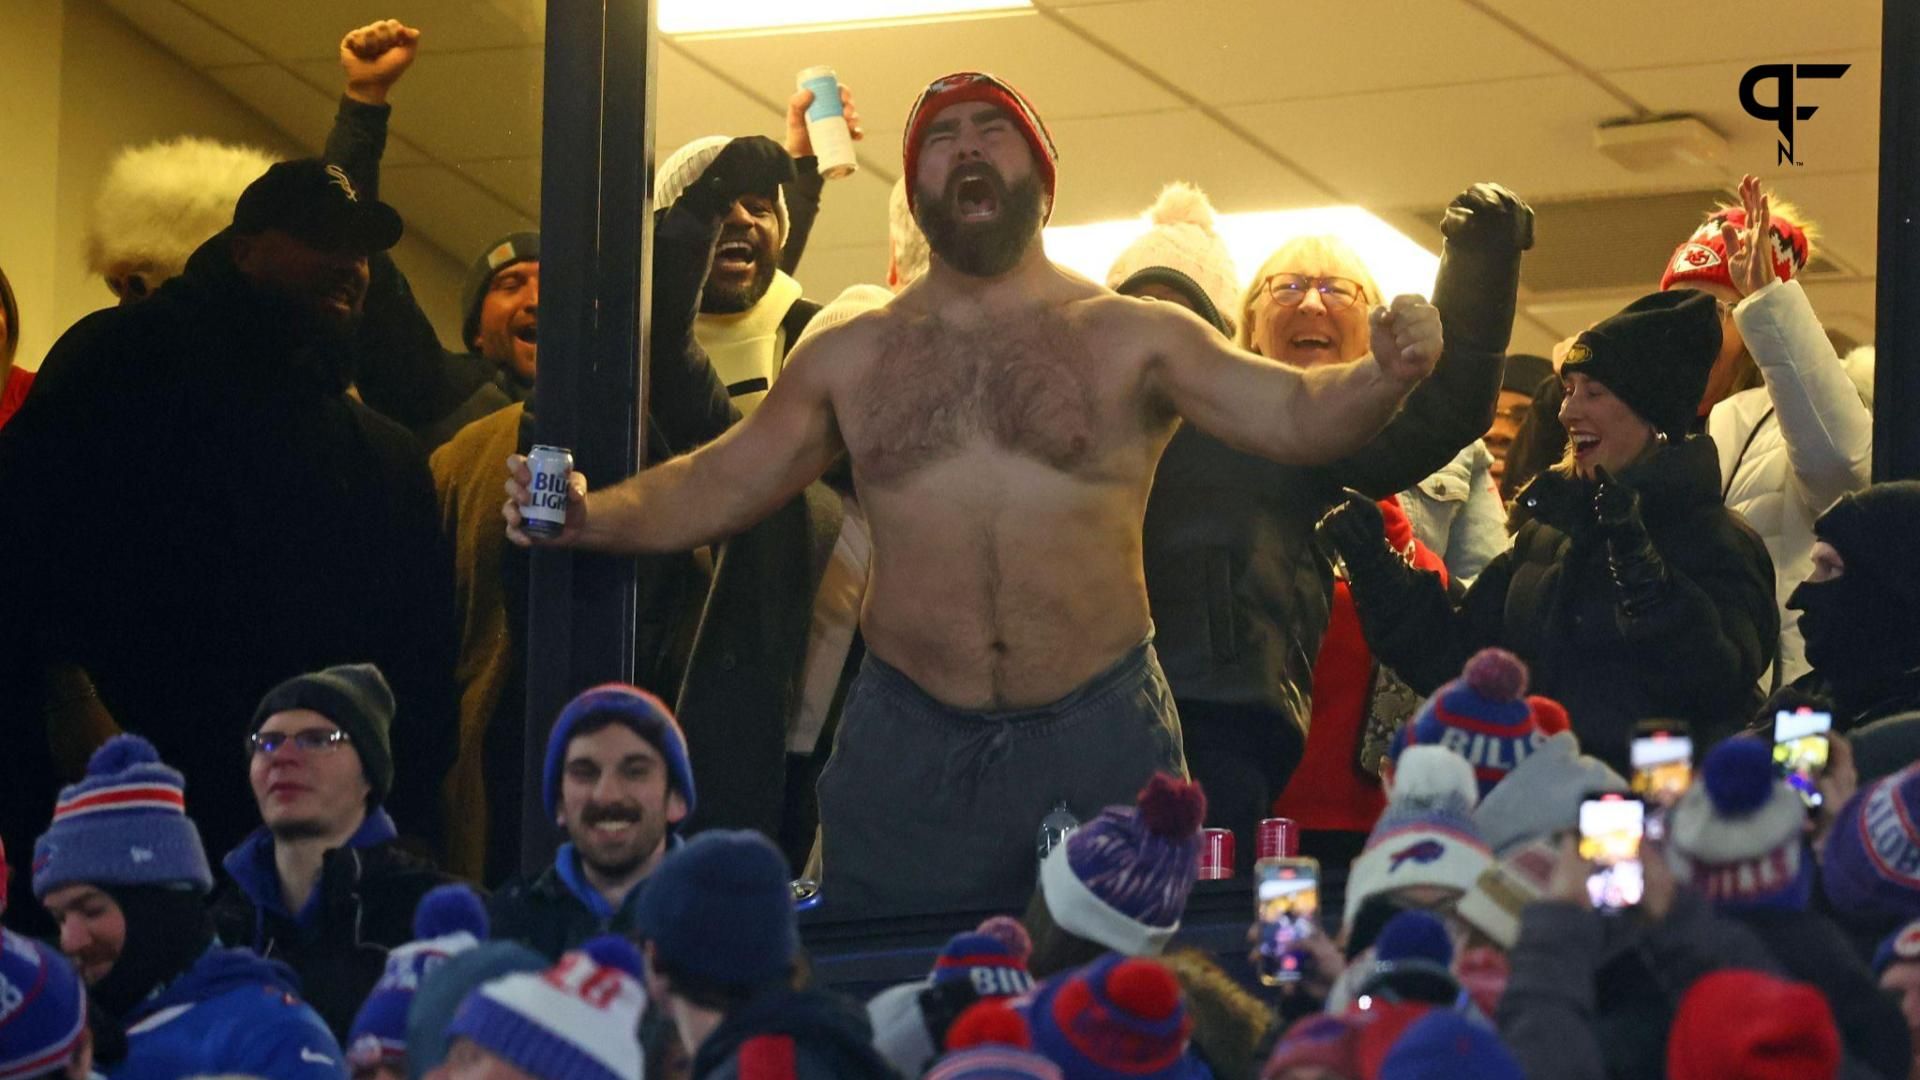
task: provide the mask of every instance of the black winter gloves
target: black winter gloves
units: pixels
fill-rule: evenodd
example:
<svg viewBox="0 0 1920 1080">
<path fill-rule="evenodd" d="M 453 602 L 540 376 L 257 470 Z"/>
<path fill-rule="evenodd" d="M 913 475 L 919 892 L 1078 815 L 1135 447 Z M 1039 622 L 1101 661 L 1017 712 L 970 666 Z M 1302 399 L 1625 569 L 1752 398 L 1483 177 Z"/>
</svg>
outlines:
<svg viewBox="0 0 1920 1080">
<path fill-rule="evenodd" d="M 1348 488 L 1347 499 L 1326 514 L 1316 528 L 1317 535 L 1337 552 L 1345 564 L 1349 581 L 1358 590 L 1364 589 L 1385 603 L 1413 584 L 1413 569 L 1386 541 L 1384 516 L 1375 500 Z"/>
<path fill-rule="evenodd" d="M 774 194 L 782 184 L 791 182 L 797 177 L 793 160 L 779 142 L 764 136 L 747 136 L 734 139 L 724 147 L 695 182 L 680 197 L 679 201 L 707 221 L 716 219 L 727 213 L 735 201 L 748 194 Z"/>
<path fill-rule="evenodd" d="M 1498 184 L 1483 182 L 1475 184 L 1453 199 L 1446 211 L 1440 226 L 1444 238 L 1450 243 L 1518 251 L 1530 250 L 1534 242 L 1534 215 L 1530 207 L 1514 193 Z"/>
<path fill-rule="evenodd" d="M 1637 492 L 1614 479 L 1604 468 L 1595 468 L 1594 519 L 1606 544 L 1609 569 L 1614 583 L 1616 599 L 1624 616 L 1636 617 L 1655 607 L 1666 596 L 1668 579 L 1664 562 L 1653 545 L 1641 516 Z"/>
</svg>

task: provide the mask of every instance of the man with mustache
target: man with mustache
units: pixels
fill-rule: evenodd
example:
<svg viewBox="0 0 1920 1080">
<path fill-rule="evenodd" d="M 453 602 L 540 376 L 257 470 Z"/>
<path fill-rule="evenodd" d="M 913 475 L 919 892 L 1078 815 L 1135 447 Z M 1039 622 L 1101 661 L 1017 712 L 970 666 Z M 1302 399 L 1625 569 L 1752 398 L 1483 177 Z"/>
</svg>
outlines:
<svg viewBox="0 0 1920 1080">
<path fill-rule="evenodd" d="M 517 940 L 554 959 L 601 933 L 631 934 L 641 886 L 667 852 L 681 843 L 679 828 L 695 808 L 694 778 L 683 733 L 668 708 L 655 696 L 627 684 L 606 684 L 581 693 L 564 708 L 552 728 L 546 754 L 543 797 L 547 813 L 568 834 L 551 867 L 502 887 L 489 904 L 493 941 Z"/>
<path fill-rule="evenodd" d="M 254 707 L 271 687 L 295 675 L 346 661 L 375 662 L 391 683 L 396 701 L 394 795 L 388 806 L 404 832 L 429 839 L 438 831 L 435 795 L 453 748 L 451 575 L 441 549 L 427 462 L 411 434 L 348 395 L 352 337 L 362 311 L 371 254 L 389 249 L 403 232 L 398 213 L 360 190 L 338 165 L 307 159 L 276 164 L 242 192 L 231 224 L 197 249 L 184 271 L 147 302 L 93 313 L 54 345 L 32 397 L 0 435 L 0 535 L 9 536 L 19 572 L 1 627 L 27 634 L 45 662 L 83 667 L 118 726 L 147 736 L 198 787 L 206 838 L 218 851 L 233 848 L 256 817 L 253 799 L 232 773 Z"/>
<path fill-rule="evenodd" d="M 769 396 L 751 416 L 710 445 L 590 496 L 580 473 L 559 544 L 614 551 L 678 550 L 733 533 L 790 498 L 846 451 L 873 533 L 872 571 L 861 622 L 868 656 L 846 699 L 833 758 L 820 780 L 825 902 L 837 910 L 987 907 L 1021 902 L 1035 881 L 1034 838 L 1043 816 L 1061 801 L 1082 819 L 1130 797 L 1156 769 L 1184 773 L 1177 718 L 1153 646 L 1141 561 L 1142 514 L 1156 464 L 1180 417 L 1234 444 L 1286 462 L 1330 461 L 1365 444 L 1431 368 L 1441 348 L 1437 312 L 1413 296 L 1373 315 L 1371 356 L 1306 372 L 1236 350 L 1203 321 L 1176 306 L 1120 297 L 1047 261 L 1040 231 L 1053 202 L 1056 153 L 1036 113 L 1016 90 L 989 75 L 963 72 L 932 83 L 911 112 L 904 145 L 910 200 L 935 256 L 928 274 L 885 307 L 817 334 L 793 354 Z M 531 477 L 521 459 L 510 459 L 504 515 L 516 543 Z"/>
<path fill-rule="evenodd" d="M 395 719 L 394 696 L 378 667 L 349 663 L 294 677 L 272 689 L 254 711 L 248 749 L 248 781 L 264 824 L 222 859 L 228 879 L 212 906 L 222 940 L 286 962 L 300 975 L 310 1001 L 344 1045 L 355 1014 L 384 971 L 387 951 L 413 940 L 414 909 L 430 890 L 452 880 L 398 844 L 395 823 L 383 807 L 395 773 L 389 731 Z"/>
</svg>

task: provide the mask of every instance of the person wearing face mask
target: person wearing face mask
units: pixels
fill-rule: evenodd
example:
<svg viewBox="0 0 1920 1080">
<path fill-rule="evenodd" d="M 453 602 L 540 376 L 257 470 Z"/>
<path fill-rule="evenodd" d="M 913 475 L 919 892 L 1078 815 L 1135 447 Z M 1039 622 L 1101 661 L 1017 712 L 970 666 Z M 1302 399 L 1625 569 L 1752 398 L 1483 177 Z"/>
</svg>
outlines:
<svg viewBox="0 0 1920 1080">
<path fill-rule="evenodd" d="M 1561 368 L 1566 392 L 1560 415 L 1570 439 L 1563 462 L 1537 478 L 1520 496 L 1515 512 L 1524 517 L 1511 550 L 1500 556 L 1456 605 L 1432 576 L 1413 571 L 1382 542 L 1379 514 L 1368 499 L 1356 495 L 1327 517 L 1321 531 L 1345 558 L 1368 643 L 1412 686 L 1430 692 L 1480 648 L 1497 644 L 1527 661 L 1537 690 L 1564 703 L 1582 747 L 1624 773 L 1633 724 L 1649 715 L 1688 719 L 1703 744 L 1729 733 L 1758 704 L 1757 679 L 1774 657 L 1778 627 L 1770 560 L 1758 535 L 1721 502 L 1713 440 L 1686 436 L 1722 338 L 1713 297 L 1687 289 L 1642 297 L 1578 337 Z"/>
</svg>

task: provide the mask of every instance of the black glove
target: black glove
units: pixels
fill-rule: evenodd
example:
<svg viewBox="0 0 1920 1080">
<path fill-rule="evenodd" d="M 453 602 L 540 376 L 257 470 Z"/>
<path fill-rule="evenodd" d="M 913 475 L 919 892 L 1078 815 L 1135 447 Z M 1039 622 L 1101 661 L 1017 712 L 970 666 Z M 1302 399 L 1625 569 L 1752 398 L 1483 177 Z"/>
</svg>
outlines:
<svg viewBox="0 0 1920 1080">
<path fill-rule="evenodd" d="M 1530 207 L 1514 193 L 1498 184 L 1484 182 L 1475 184 L 1453 199 L 1446 211 L 1440 226 L 1443 236 L 1449 243 L 1502 248 L 1517 252 L 1529 250 L 1534 242 L 1534 214 Z"/>
<path fill-rule="evenodd" d="M 677 200 L 707 221 L 726 215 L 736 200 L 748 194 L 773 195 L 782 184 L 792 182 L 796 176 L 794 162 L 784 147 L 766 136 L 748 136 L 732 139 L 718 154 L 698 178 Z"/>
<path fill-rule="evenodd" d="M 1346 565 L 1350 583 L 1365 582 L 1368 587 L 1381 590 L 1393 588 L 1411 578 L 1411 570 L 1404 559 L 1390 547 L 1386 539 L 1384 517 L 1377 503 L 1367 496 L 1348 489 L 1346 500 L 1329 511 L 1316 526 L 1317 535 L 1337 552 Z"/>
<path fill-rule="evenodd" d="M 1666 596 L 1668 578 L 1664 562 L 1652 543 L 1641 515 L 1639 497 L 1633 489 L 1612 478 L 1603 467 L 1595 467 L 1596 487 L 1593 505 L 1596 524 L 1606 544 L 1609 569 L 1614 582 L 1617 600 L 1623 613 L 1630 617 L 1638 616 L 1658 605 Z"/>
</svg>

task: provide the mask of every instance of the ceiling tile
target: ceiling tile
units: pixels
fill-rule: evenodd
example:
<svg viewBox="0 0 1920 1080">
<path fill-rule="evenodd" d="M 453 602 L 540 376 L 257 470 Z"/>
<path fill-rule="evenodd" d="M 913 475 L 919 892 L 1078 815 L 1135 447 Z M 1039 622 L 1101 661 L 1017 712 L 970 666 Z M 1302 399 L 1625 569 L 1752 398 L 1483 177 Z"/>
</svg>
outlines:
<svg viewBox="0 0 1920 1080">
<path fill-rule="evenodd" d="M 456 169 L 485 188 L 504 202 L 520 210 L 530 217 L 537 217 L 540 203 L 541 161 L 538 157 L 455 162 Z"/>
<path fill-rule="evenodd" d="M 481 187 L 449 169 L 437 166 L 408 166 L 383 169 L 381 198 L 399 210 L 410 232 L 420 234 L 459 260 L 469 259 L 508 232 L 537 229 L 534 219 L 513 211 Z"/>
<path fill-rule="evenodd" d="M 540 148 L 543 52 L 537 46 L 422 57 L 392 94 L 391 130 L 418 144 L 427 154 L 445 161 L 506 158 L 536 154 Z M 305 62 L 294 66 L 299 73 L 319 85 L 332 86 L 338 71 L 326 62 Z"/>
<path fill-rule="evenodd" d="M 1816 254 L 1857 276 L 1872 276 L 1877 272 L 1878 230 L 1878 171 L 1868 170 L 1859 172 L 1804 176 L 1782 179 L 1776 187 L 1781 197 L 1792 201 L 1817 228 Z"/>
<path fill-rule="evenodd" d="M 692 140 L 716 134 L 740 135 L 761 134 L 778 139 L 784 136 L 784 114 L 695 63 L 679 46 L 663 42 L 659 50 L 655 146 L 656 160 L 663 160 L 680 146 Z"/>
<path fill-rule="evenodd" d="M 1239 106 L 1224 111 L 1234 120 L 1329 183 L 1348 200 L 1370 206 L 1421 205 L 1445 199 L 1476 180 L 1497 180 L 1528 198 L 1711 185 L 1724 180 L 1716 170 L 1678 166 L 1652 173 L 1630 173 L 1591 148 L 1592 127 L 1618 111 L 1618 102 L 1581 77 L 1568 75 L 1453 87 L 1365 94 L 1321 101 L 1309 109 L 1288 105 Z"/>
<path fill-rule="evenodd" d="M 1539 0 L 1470 0 L 1506 15 L 1522 28 L 1598 71 L 1695 63 L 1705 57 L 1738 57 L 1746 60 L 1741 70 L 1763 61 L 1812 62 L 1824 51 L 1880 47 L 1881 5 L 1860 0 L 1842 0 L 1832 3 L 1762 2 L 1746 8 L 1710 3 L 1676 4 L 1668 0 L 1608 0 L 1604 3 L 1543 2 Z"/>
<path fill-rule="evenodd" d="M 1193 110 L 1174 110 L 1130 116 L 1064 120 L 1051 126 L 1061 155 L 1055 224 L 1070 225 L 1138 216 L 1152 203 L 1164 183 L 1184 179 L 1204 189 L 1220 212 L 1242 212 L 1328 204 L 1329 196 L 1303 178 Z"/>
<path fill-rule="evenodd" d="M 173 0 L 106 0 L 107 5 L 164 48 L 191 66 L 199 68 L 225 64 L 245 64 L 263 60 L 261 55 L 213 23 Z"/>
<path fill-rule="evenodd" d="M 462 50 L 538 44 L 544 37 L 544 0 L 409 0 L 402 12 L 389 0 L 329 0 L 325 3 L 263 2 L 259 0 L 181 0 L 205 18 L 278 60 L 336 60 L 339 40 L 351 29 L 385 18 L 398 17 L 422 31 L 421 59 Z"/>
<path fill-rule="evenodd" d="M 1133 2 L 1069 9 L 1060 16 L 1110 45 L 1136 57 L 1183 90 L 1214 106 L 1325 97 L 1366 91 L 1442 85 L 1565 72 L 1566 65 L 1484 13 L 1451 0 L 1344 0 L 1333 19 L 1318 11 L 1295 9 L 1286 21 L 1302 32 L 1279 46 L 1272 34 L 1222 32 L 1223 28 L 1244 25 L 1252 14 L 1245 0 L 1140 0 Z"/>
<path fill-rule="evenodd" d="M 319 154 L 333 123 L 338 99 L 329 97 L 278 66 L 256 64 L 248 66 L 217 68 L 206 75 L 283 131 L 309 153 Z M 417 164 L 425 159 L 415 150 L 390 137 L 384 161 L 388 165 Z"/>
</svg>

